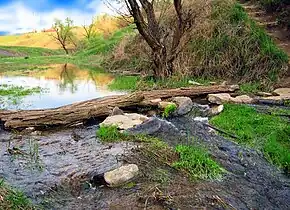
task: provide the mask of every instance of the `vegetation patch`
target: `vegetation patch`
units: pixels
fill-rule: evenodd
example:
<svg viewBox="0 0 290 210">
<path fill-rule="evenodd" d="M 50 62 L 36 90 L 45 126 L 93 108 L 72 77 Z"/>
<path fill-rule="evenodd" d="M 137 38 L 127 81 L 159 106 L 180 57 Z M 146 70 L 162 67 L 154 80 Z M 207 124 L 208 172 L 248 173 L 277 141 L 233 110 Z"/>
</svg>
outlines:
<svg viewBox="0 0 290 210">
<path fill-rule="evenodd" d="M 209 180 L 216 179 L 221 179 L 222 175 L 223 174 L 225 170 L 221 167 L 213 160 L 212 160 L 207 152 L 203 149 L 199 147 L 187 146 L 183 145 L 179 145 L 176 147 L 176 151 L 179 155 L 179 160 L 173 163 L 173 167 L 177 169 L 187 171 L 190 175 L 190 176 L 193 180 L 200 179 L 206 180 L 211 179 Z"/>
<path fill-rule="evenodd" d="M 17 209 L 26 210 L 30 210 L 35 209 L 32 204 L 30 200 L 21 192 L 17 190 L 13 189 L 4 183 L 4 180 L 0 179 L 0 209 L 7 210 L 19 210 Z"/>
<path fill-rule="evenodd" d="M 138 142 L 143 144 L 142 149 L 144 155 L 148 156 L 157 160 L 162 163 L 182 171 L 188 173 L 193 180 L 200 179 L 220 179 L 224 171 L 209 155 L 206 150 L 200 147 L 179 145 L 176 147 L 175 151 L 165 142 L 157 138 L 144 135 L 131 135 L 124 133 L 119 132 L 116 126 L 101 126 L 97 133 L 97 137 L 101 139 L 102 142 L 116 142 L 125 141 Z M 168 175 L 167 171 L 157 167 L 150 177 L 151 180 L 158 180 L 158 182 L 164 183 L 168 182 Z"/>
<path fill-rule="evenodd" d="M 172 114 L 175 110 L 176 112 L 177 106 L 176 104 L 168 104 L 165 108 L 163 113 L 162 116 L 164 118 L 166 118 L 170 116 L 170 114 Z"/>
<path fill-rule="evenodd" d="M 120 90 L 129 91 L 127 90 L 133 91 L 137 89 L 137 85 L 140 78 L 135 76 L 116 76 L 112 82 L 112 83 L 108 85 L 109 89 L 112 90 Z"/>
<path fill-rule="evenodd" d="M 230 133 L 234 133 L 239 137 L 234 140 L 239 143 L 253 147 L 258 149 L 264 152 L 266 158 L 276 165 L 284 170 L 289 173 L 290 171 L 290 125 L 287 119 L 277 116 L 263 113 L 259 113 L 255 108 L 245 105 L 239 105 L 229 104 L 225 106 L 224 111 L 219 115 L 211 119 L 211 123 L 216 126 Z M 275 112 L 277 113 L 277 109 Z"/>
<path fill-rule="evenodd" d="M 30 88 L 26 88 L 21 86 L 7 85 L 4 84 L 0 85 L 0 96 L 7 96 L 18 97 L 30 95 L 36 93 L 41 93 L 42 89 L 40 87 Z"/>
</svg>

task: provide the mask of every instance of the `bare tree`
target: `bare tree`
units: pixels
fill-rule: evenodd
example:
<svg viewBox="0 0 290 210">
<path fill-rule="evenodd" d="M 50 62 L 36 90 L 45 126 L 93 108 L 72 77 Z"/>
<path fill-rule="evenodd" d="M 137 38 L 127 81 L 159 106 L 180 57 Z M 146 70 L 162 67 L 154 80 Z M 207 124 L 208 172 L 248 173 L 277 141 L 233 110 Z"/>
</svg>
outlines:
<svg viewBox="0 0 290 210">
<path fill-rule="evenodd" d="M 74 27 L 72 19 L 66 18 L 64 23 L 60 20 L 56 19 L 54 25 L 53 24 L 53 29 L 54 29 L 56 34 L 54 34 L 52 35 L 55 40 L 60 43 L 61 46 L 67 54 L 69 54 L 68 47 L 71 44 L 76 45 L 75 38 L 73 31 Z"/>
<path fill-rule="evenodd" d="M 154 75 L 158 78 L 164 78 L 170 76 L 174 73 L 174 62 L 177 57 L 189 40 L 188 36 L 193 28 L 195 23 L 196 15 L 193 9 L 184 6 L 182 0 L 172 0 L 174 1 L 163 0 L 167 5 L 170 2 L 174 16 L 171 23 L 164 25 L 158 18 L 155 11 L 156 5 L 163 1 L 161 0 L 123 0 L 133 18 L 139 32 L 152 50 L 152 57 L 154 65 Z M 161 13 L 159 17 L 160 18 L 163 13 Z"/>
</svg>

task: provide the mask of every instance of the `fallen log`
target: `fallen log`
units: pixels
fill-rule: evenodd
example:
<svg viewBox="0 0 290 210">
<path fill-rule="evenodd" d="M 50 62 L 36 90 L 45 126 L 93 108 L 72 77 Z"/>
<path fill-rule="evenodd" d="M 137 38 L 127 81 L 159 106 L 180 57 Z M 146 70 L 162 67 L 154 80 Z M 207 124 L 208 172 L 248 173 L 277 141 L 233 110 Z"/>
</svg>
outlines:
<svg viewBox="0 0 290 210">
<path fill-rule="evenodd" d="M 200 87 L 183 88 L 163 90 L 145 91 L 126 95 L 105 97 L 72 104 L 53 109 L 35 110 L 22 110 L 16 111 L 4 110 L 0 111 L 0 122 L 4 125 L 5 129 L 18 129 L 30 127 L 47 128 L 45 127 L 71 125 L 81 123 L 90 119 L 94 119 L 100 117 L 105 117 L 109 115 L 114 107 L 124 108 L 141 105 L 152 105 L 149 101 L 153 99 L 160 98 L 164 99 L 176 96 L 187 96 L 192 97 L 211 93 L 232 92 L 238 89 L 238 86 L 204 86 Z"/>
</svg>

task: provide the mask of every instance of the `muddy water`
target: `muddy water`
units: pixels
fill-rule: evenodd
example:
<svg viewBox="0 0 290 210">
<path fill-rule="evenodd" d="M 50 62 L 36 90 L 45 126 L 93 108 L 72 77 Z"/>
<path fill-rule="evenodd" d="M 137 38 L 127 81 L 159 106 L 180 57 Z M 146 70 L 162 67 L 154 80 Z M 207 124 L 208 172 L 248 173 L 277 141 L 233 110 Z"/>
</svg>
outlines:
<svg viewBox="0 0 290 210">
<path fill-rule="evenodd" d="M 8 183 L 23 191 L 35 201 L 41 196 L 53 190 L 54 187 L 59 186 L 67 182 L 79 183 L 83 180 L 89 180 L 94 176 L 103 173 L 116 167 L 121 164 L 118 158 L 133 146 L 127 143 L 111 144 L 101 144 L 96 138 L 96 126 L 81 128 L 73 131 L 69 130 L 56 132 L 49 134 L 43 134 L 42 136 L 28 135 L 20 135 L 3 132 L 0 133 L 0 177 L 4 178 Z"/>
<path fill-rule="evenodd" d="M 9 105 L 8 109 L 37 109 L 54 108 L 76 102 L 112 95 L 124 94 L 124 92 L 118 91 L 111 91 L 108 89 L 108 85 L 115 77 L 109 74 L 87 69 L 81 69 L 74 65 L 68 64 L 58 64 L 56 65 L 52 65 L 39 68 L 41 69 L 12 72 L 5 72 L 0 74 L 0 84 L 20 86 L 28 88 L 40 87 L 44 90 L 41 93 L 29 95 L 21 99 L 21 103 Z"/>
</svg>

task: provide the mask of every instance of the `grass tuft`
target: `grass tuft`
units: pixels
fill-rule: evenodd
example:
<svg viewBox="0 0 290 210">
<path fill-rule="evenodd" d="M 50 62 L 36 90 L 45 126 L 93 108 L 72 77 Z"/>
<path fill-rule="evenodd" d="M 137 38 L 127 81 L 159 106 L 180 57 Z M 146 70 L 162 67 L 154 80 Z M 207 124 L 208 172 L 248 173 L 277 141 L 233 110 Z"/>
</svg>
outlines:
<svg viewBox="0 0 290 210">
<path fill-rule="evenodd" d="M 176 112 L 177 106 L 176 104 L 168 104 L 165 108 L 163 113 L 162 116 L 164 118 L 166 118 L 170 116 L 170 114 L 172 114 L 175 110 Z"/>
<path fill-rule="evenodd" d="M 215 161 L 211 159 L 209 155 L 204 149 L 197 147 L 181 145 L 176 146 L 176 151 L 179 155 L 179 159 L 178 161 L 173 163 L 173 167 L 180 170 L 184 170 L 188 172 L 193 180 L 200 179 L 206 180 L 221 179 L 223 174 L 225 170 L 218 165 Z"/>
<path fill-rule="evenodd" d="M 30 200 L 21 192 L 17 190 L 13 189 L 4 183 L 4 180 L 0 179 L 0 209 L 7 210 L 19 210 L 17 209 L 26 210 L 30 210 L 35 209 L 32 204 Z"/>
<path fill-rule="evenodd" d="M 116 142 L 125 140 L 126 135 L 119 132 L 118 127 L 114 125 L 101 125 L 99 129 L 97 130 L 96 134 L 99 139 L 103 142 Z"/>
</svg>

